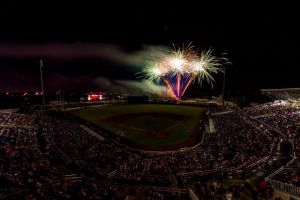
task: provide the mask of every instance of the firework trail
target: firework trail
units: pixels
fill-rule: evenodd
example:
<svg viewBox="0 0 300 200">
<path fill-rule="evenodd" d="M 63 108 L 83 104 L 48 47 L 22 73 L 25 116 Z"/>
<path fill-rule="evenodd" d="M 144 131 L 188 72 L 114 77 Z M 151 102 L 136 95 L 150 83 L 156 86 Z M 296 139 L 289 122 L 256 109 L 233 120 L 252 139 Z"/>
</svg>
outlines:
<svg viewBox="0 0 300 200">
<path fill-rule="evenodd" d="M 176 99 L 180 100 L 191 83 L 192 82 L 197 80 L 200 85 L 205 81 L 213 87 L 214 80 L 213 75 L 218 73 L 222 71 L 221 65 L 222 66 L 221 62 L 223 59 L 212 55 L 212 51 L 210 50 L 199 52 L 195 50 L 193 45 L 189 44 L 189 45 L 185 47 L 179 48 L 174 47 L 174 50 L 165 53 L 161 55 L 155 60 L 148 61 L 145 68 L 143 72 L 143 77 L 150 81 L 159 81 L 163 80 L 166 85 Z"/>
</svg>

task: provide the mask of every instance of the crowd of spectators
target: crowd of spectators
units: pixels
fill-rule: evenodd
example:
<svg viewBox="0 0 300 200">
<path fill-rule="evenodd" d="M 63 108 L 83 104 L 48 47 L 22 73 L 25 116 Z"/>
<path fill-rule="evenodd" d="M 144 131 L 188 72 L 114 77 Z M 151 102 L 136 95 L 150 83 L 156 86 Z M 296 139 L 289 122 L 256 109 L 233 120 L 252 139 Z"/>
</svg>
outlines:
<svg viewBox="0 0 300 200">
<path fill-rule="evenodd" d="M 13 194 L 23 195 L 26 199 L 72 199 L 78 197 L 85 199 L 92 199 L 111 198 L 117 193 L 111 183 L 128 185 L 126 187 L 133 185 L 148 185 L 164 187 L 172 186 L 177 187 L 178 183 L 174 183 L 174 179 L 189 174 L 202 174 L 208 171 L 225 171 L 229 169 L 241 169 L 269 155 L 272 144 L 272 136 L 266 138 L 266 133 L 269 134 L 265 127 L 258 126 L 260 122 L 267 124 L 281 131 L 294 142 L 295 148 L 299 150 L 299 130 L 300 112 L 295 108 L 278 103 L 259 105 L 241 110 L 234 110 L 225 108 L 215 109 L 210 113 L 222 113 L 209 115 L 216 129 L 216 133 L 205 133 L 201 145 L 181 151 L 176 151 L 166 154 L 157 155 L 130 149 L 112 139 L 100 140 L 83 129 L 74 121 L 70 119 L 59 119 L 55 117 L 41 117 L 35 114 L 28 115 L 24 114 L 0 113 L 0 199 Z M 214 179 L 209 179 L 197 186 L 198 193 L 209 198 L 222 191 L 224 195 L 222 182 Z M 185 198 L 186 194 L 175 194 L 147 188 L 144 193 L 148 195 L 148 199 L 176 199 Z M 235 196 L 241 196 L 243 192 L 243 185 L 236 185 L 233 190 L 227 190 Z M 124 195 L 130 194 L 124 190 Z"/>
<path fill-rule="evenodd" d="M 30 115 L 22 114 L 10 113 L 0 112 L 0 124 L 8 126 L 18 127 L 21 126 L 25 127 L 29 127 L 33 126 L 34 122 L 34 118 Z"/>
<path fill-rule="evenodd" d="M 299 138 L 300 134 L 300 108 L 293 106 L 290 102 L 284 101 L 278 101 L 276 102 L 267 104 L 259 105 L 245 109 L 244 108 L 244 112 L 251 117 L 257 119 L 257 121 L 270 126 L 281 133 L 284 136 L 292 141 L 294 145 L 295 151 L 300 156 L 300 142 Z"/>
<path fill-rule="evenodd" d="M 179 174 L 183 173 L 210 170 L 216 170 L 232 168 L 238 168 L 255 162 L 266 156 L 270 153 L 272 141 L 267 138 L 256 128 L 244 121 L 245 120 L 235 112 L 212 116 L 217 130 L 216 133 L 207 133 L 203 141 L 203 144 L 196 148 L 192 149 L 187 152 L 176 152 L 169 156 L 168 159 L 175 171 Z"/>
<path fill-rule="evenodd" d="M 151 185 L 167 186 L 171 184 L 171 178 L 169 177 L 170 173 L 168 171 L 168 167 L 166 161 L 160 157 L 152 158 L 154 157 L 147 158 L 143 158 L 143 155 L 137 155 L 134 157 L 129 159 L 129 161 L 122 165 L 120 168 L 119 172 L 118 177 L 121 181 L 132 182 L 136 182 L 144 184 Z"/>
<path fill-rule="evenodd" d="M 223 185 L 225 184 L 221 181 L 215 178 L 207 177 L 203 177 L 194 185 L 195 189 L 195 190 L 199 195 L 200 199 L 215 199 L 219 196 L 219 199 L 233 199 L 231 198 L 238 199 L 243 199 L 243 196 L 245 196 L 244 191 L 245 193 L 245 188 L 244 183 L 240 182 L 237 182 L 233 184 L 229 184 Z"/>
<path fill-rule="evenodd" d="M 248 107 L 243 109 L 243 113 L 244 112 L 248 115 L 253 117 L 257 117 L 261 116 L 268 115 L 276 113 L 280 113 L 286 106 L 283 105 L 281 101 L 277 101 L 277 102 L 268 103 L 264 104 L 259 104 L 254 106 Z"/>
<path fill-rule="evenodd" d="M 150 200 L 189 200 L 190 198 L 188 194 L 188 192 L 177 192 L 169 191 L 165 190 L 165 191 L 154 189 L 156 188 L 147 190 L 147 199 Z"/>
<path fill-rule="evenodd" d="M 270 181 L 271 181 L 275 188 L 290 193 L 294 194 L 299 195 L 299 189 L 294 189 L 300 186 L 299 175 L 299 170 L 298 159 L 300 155 L 300 111 L 299 102 L 283 100 L 279 100 L 268 104 L 258 105 L 244 110 L 244 112 L 259 123 L 272 129 L 276 132 L 280 133 L 281 141 L 285 141 L 285 145 L 287 144 L 291 144 L 293 148 L 292 149 L 293 154 L 291 156 L 295 156 L 290 164 L 293 164 L 288 167 L 280 168 L 279 172 L 272 176 Z"/>
<path fill-rule="evenodd" d="M 101 181 L 88 178 L 80 174 L 75 174 L 69 175 L 74 171 L 66 166 L 63 159 L 67 157 L 72 161 L 78 161 L 86 166 L 88 161 L 89 163 L 87 170 L 91 169 L 96 174 L 107 174 L 111 170 L 116 169 L 118 164 L 122 158 L 116 155 L 125 155 L 123 149 L 121 154 L 119 149 L 112 144 L 108 144 L 104 142 L 100 144 L 95 140 L 81 131 L 78 126 L 65 121 L 47 120 L 43 119 L 36 123 L 36 116 L 19 114 L 0 113 L 0 199 L 16 198 L 29 199 L 72 199 L 80 197 L 82 199 L 98 199 L 102 197 L 112 196 L 105 185 Z M 94 159 L 95 155 L 99 158 Z"/>
<path fill-rule="evenodd" d="M 52 127 L 48 134 L 51 136 L 56 147 L 62 151 L 73 161 L 80 167 L 98 173 L 96 174 L 102 177 L 117 169 L 121 164 L 125 163 L 131 154 L 131 151 L 110 140 L 106 140 L 100 141 L 86 132 L 78 125 L 73 121 L 65 120 L 62 124 L 62 120 L 50 119 L 49 118 L 47 126 Z"/>
<path fill-rule="evenodd" d="M 50 151 L 41 152 L 37 144 L 36 135 L 36 131 L 33 126 L 33 117 L 26 115 L 13 114 L 1 113 L 0 121 L 1 119 L 0 134 L 0 176 L 1 180 L 0 193 L 3 196 L 25 190 L 36 191 L 46 184 L 57 178 L 53 172 L 53 168 L 49 165 L 49 160 L 45 157 L 53 155 Z"/>
</svg>

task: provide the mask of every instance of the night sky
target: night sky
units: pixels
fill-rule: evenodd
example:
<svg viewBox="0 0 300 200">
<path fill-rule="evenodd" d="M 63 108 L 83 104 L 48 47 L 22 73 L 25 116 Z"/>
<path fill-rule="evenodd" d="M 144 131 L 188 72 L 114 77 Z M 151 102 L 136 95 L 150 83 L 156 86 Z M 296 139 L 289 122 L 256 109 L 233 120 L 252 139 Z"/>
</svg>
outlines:
<svg viewBox="0 0 300 200">
<path fill-rule="evenodd" d="M 10 3 L 0 6 L 0 91 L 13 91 L 38 90 L 40 86 L 39 73 L 39 59 L 44 58 L 44 65 L 45 86 L 47 91 L 54 91 L 59 89 L 87 91 L 101 89 L 114 85 L 114 88 L 122 87 L 122 83 L 135 83 L 139 81 L 136 73 L 142 68 L 142 60 L 151 51 L 164 46 L 187 44 L 192 41 L 198 49 L 205 49 L 212 48 L 216 56 L 225 52 L 232 64 L 227 71 L 228 90 L 239 91 L 261 88 L 271 88 L 300 87 L 299 70 L 299 15 L 295 7 L 291 6 L 287 7 L 279 5 L 275 8 L 268 6 L 246 5 L 228 8 L 223 6 L 207 5 L 200 6 L 195 3 L 174 3 L 168 5 L 150 1 L 137 4 L 121 4 L 116 2 L 115 5 L 93 4 L 46 4 L 34 5 Z M 222 83 L 222 77 L 217 77 L 216 89 L 220 90 Z M 191 90 L 196 90 L 199 86 L 193 86 Z"/>
</svg>

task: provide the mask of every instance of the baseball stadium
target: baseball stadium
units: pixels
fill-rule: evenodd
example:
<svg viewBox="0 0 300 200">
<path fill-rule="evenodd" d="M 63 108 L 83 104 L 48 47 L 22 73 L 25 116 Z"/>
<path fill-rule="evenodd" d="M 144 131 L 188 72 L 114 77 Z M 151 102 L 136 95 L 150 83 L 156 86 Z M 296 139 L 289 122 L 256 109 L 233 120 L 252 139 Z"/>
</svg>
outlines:
<svg viewBox="0 0 300 200">
<path fill-rule="evenodd" d="M 126 139 L 127 143 L 128 143 L 145 150 L 177 150 L 184 147 L 189 147 L 197 144 L 200 140 L 202 133 L 202 126 L 201 122 L 205 116 L 207 108 L 201 107 L 178 105 L 148 104 L 138 104 L 136 105 L 111 105 L 94 108 L 90 108 L 82 110 L 76 110 L 70 111 L 71 114 L 87 121 L 96 126 Z"/>
<path fill-rule="evenodd" d="M 32 4 L 28 1 L 10 2 L 1 4 L 0 66 L 0 200 L 71 200 L 75 199 L 94 200 L 300 200 L 300 82 L 298 69 L 299 61 L 298 6 L 288 10 L 281 1 L 279 10 L 259 5 L 230 6 L 232 10 L 215 3 L 210 7 L 198 2 L 182 1 L 165 2 L 145 1 L 139 3 L 126 1 L 113 2 L 112 6 L 106 6 L 107 1 L 88 2 L 46 3 L 42 1 Z"/>
</svg>

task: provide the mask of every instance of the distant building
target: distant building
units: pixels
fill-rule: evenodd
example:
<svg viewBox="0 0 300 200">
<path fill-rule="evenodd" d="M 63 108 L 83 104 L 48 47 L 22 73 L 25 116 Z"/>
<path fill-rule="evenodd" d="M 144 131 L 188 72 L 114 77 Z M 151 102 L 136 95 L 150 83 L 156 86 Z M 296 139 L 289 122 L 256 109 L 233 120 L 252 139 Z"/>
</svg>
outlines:
<svg viewBox="0 0 300 200">
<path fill-rule="evenodd" d="M 83 95 L 80 97 L 80 101 L 90 101 L 90 102 L 103 100 L 105 99 L 104 95 L 100 92 L 90 92 L 92 93 L 87 93 Z"/>
</svg>

